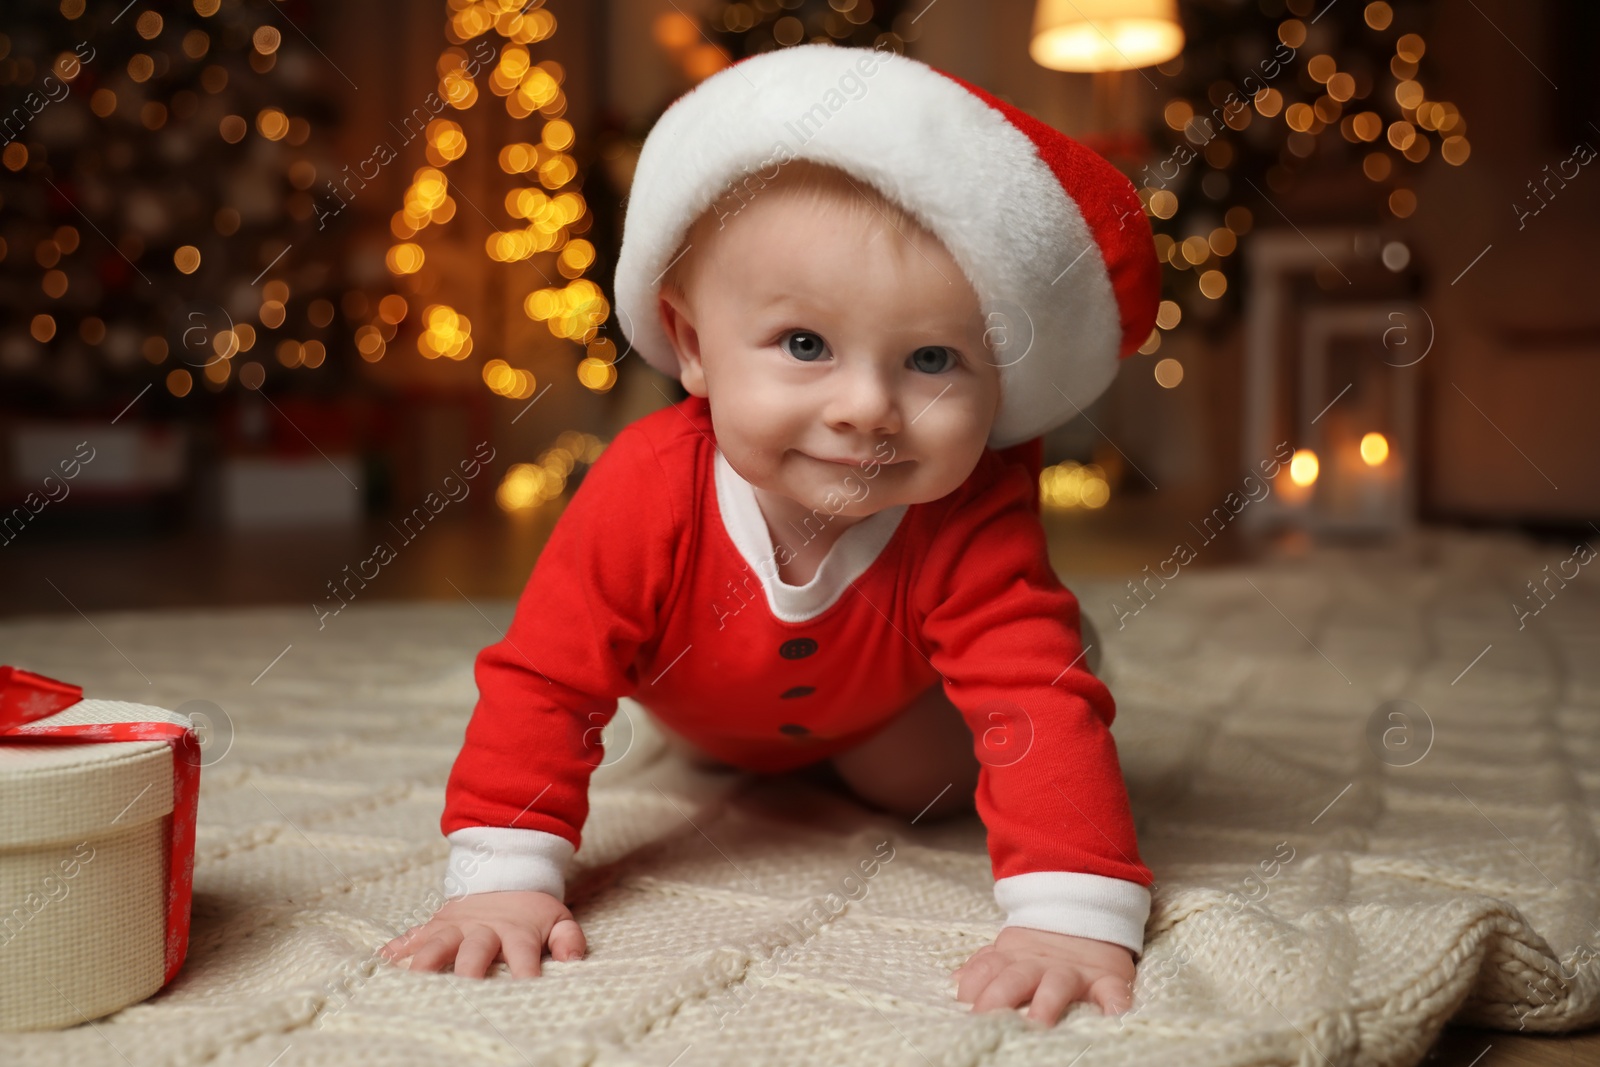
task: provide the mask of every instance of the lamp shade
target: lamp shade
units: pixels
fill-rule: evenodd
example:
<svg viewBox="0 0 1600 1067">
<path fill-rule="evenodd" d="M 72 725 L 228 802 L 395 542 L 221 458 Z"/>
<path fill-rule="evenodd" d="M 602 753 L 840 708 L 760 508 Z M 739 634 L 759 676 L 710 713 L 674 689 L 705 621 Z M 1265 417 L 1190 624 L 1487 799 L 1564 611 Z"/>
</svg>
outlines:
<svg viewBox="0 0 1600 1067">
<path fill-rule="evenodd" d="M 1165 62 L 1180 53 L 1185 38 L 1177 17 L 1176 0 L 1037 0 L 1029 55 L 1043 67 L 1064 71 L 1091 72 L 1132 69 Z"/>
</svg>

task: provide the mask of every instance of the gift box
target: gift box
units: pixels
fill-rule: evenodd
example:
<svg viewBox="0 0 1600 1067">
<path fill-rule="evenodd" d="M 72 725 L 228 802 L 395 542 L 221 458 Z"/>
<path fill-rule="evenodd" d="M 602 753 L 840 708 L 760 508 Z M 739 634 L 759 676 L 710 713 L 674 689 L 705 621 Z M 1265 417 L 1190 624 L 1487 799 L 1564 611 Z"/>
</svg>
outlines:
<svg viewBox="0 0 1600 1067">
<path fill-rule="evenodd" d="M 82 698 L 80 687 L 9 667 L 0 667 L 0 1031 L 57 1028 L 96 1019 L 154 994 L 178 973 L 187 951 L 200 762 L 200 741 L 187 716 L 153 706 Z"/>
</svg>

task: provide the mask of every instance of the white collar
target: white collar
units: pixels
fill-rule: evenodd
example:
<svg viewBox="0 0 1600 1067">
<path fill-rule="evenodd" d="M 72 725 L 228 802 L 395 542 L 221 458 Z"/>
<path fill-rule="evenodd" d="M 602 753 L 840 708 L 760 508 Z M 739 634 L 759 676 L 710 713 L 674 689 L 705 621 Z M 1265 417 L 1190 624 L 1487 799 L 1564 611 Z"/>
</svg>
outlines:
<svg viewBox="0 0 1600 1067">
<path fill-rule="evenodd" d="M 782 582 L 777 575 L 776 549 L 752 485 L 740 476 L 718 448 L 715 455 L 714 474 L 719 511 L 730 538 L 762 584 L 772 614 L 784 622 L 801 622 L 823 613 L 870 566 L 891 539 L 908 507 L 904 504 L 887 507 L 849 526 L 835 541 L 808 584 L 797 586 Z M 830 520 L 830 516 L 821 511 L 819 519 Z"/>
</svg>

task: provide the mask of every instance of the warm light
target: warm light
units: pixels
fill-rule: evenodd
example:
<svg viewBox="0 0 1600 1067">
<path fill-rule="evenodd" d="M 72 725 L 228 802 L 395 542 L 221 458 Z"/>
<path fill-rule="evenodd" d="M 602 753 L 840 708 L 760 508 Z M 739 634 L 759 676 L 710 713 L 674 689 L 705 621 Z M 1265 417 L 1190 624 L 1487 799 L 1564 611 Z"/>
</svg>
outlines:
<svg viewBox="0 0 1600 1067">
<path fill-rule="evenodd" d="M 1084 72 L 1124 70 L 1160 64 L 1180 54 L 1185 39 L 1177 17 L 1176 0 L 1037 0 L 1029 52 L 1034 61 L 1049 69 Z"/>
<path fill-rule="evenodd" d="M 461 126 L 453 121 L 441 119 L 435 119 L 426 126 L 426 136 L 428 141 L 430 161 L 440 165 L 458 159 L 465 153 L 467 146 L 466 138 Z M 432 159 L 436 153 L 439 159 Z"/>
<path fill-rule="evenodd" d="M 537 463 L 517 463 L 509 468 L 496 491 L 496 502 L 504 511 L 511 512 L 534 508 L 547 501 L 559 497 L 565 489 L 567 477 L 578 458 L 575 448 L 582 447 L 583 462 L 591 462 L 594 449 L 589 442 L 598 443 L 591 435 L 576 435 L 569 431 L 558 438 L 558 444 L 542 452 Z M 562 442 L 565 438 L 575 447 L 571 450 Z"/>
<path fill-rule="evenodd" d="M 560 118 L 546 123 L 541 135 L 541 139 L 544 145 L 555 151 L 564 151 L 570 148 L 575 142 L 575 136 L 574 129 L 570 123 Z"/>
<path fill-rule="evenodd" d="M 584 386 L 594 392 L 603 393 L 609 390 L 617 381 L 617 371 L 612 363 L 593 357 L 587 357 L 579 362 L 577 369 L 577 377 Z"/>
<path fill-rule="evenodd" d="M 1317 480 L 1319 469 L 1319 464 L 1315 453 L 1309 449 L 1299 449 L 1294 452 L 1290 465 L 1290 478 L 1296 486 L 1306 487 L 1312 485 Z"/>
<path fill-rule="evenodd" d="M 1363 460 L 1370 466 L 1379 466 L 1385 461 L 1389 453 L 1389 445 L 1383 434 L 1376 432 L 1369 432 L 1362 437 L 1360 444 L 1360 452 Z"/>
<path fill-rule="evenodd" d="M 420 246 L 413 243 L 404 243 L 391 248 L 386 255 L 386 263 L 391 272 L 398 274 L 410 274 L 422 269 L 424 254 Z"/>
<path fill-rule="evenodd" d="M 390 294 L 379 300 L 379 317 L 384 321 L 391 324 L 397 324 L 404 319 L 408 311 L 408 307 L 404 298 L 398 294 Z"/>
<path fill-rule="evenodd" d="M 422 316 L 425 328 L 418 338 L 417 344 L 419 352 L 426 358 L 433 359 L 441 356 L 455 360 L 465 359 L 472 352 L 471 324 L 468 318 L 447 305 L 432 304 L 423 309 Z"/>
<path fill-rule="evenodd" d="M 1092 509 L 1103 507 L 1110 498 L 1109 484 L 1102 468 L 1095 464 L 1081 464 L 1072 460 L 1065 460 L 1042 469 L 1039 480 L 1040 501 L 1045 507 L 1066 509 L 1082 507 Z"/>
<path fill-rule="evenodd" d="M 523 143 L 514 143 L 502 147 L 499 156 L 499 166 L 507 173 L 524 173 L 534 168 L 538 161 L 538 152 L 534 145 Z"/>
<path fill-rule="evenodd" d="M 653 36 L 657 44 L 670 51 L 681 50 L 691 46 L 698 41 L 700 32 L 698 24 L 680 12 L 676 14 L 661 14 L 656 17 L 652 26 Z"/>
<path fill-rule="evenodd" d="M 256 51 L 264 55 L 269 55 L 275 53 L 281 44 L 281 33 L 273 26 L 261 26 L 255 30 L 252 36 L 252 43 Z"/>
<path fill-rule="evenodd" d="M 356 346 L 362 358 L 368 362 L 376 362 L 382 358 L 386 345 L 381 333 L 376 326 L 364 325 L 355 332 L 355 340 Z"/>
<path fill-rule="evenodd" d="M 264 137 L 274 141 L 280 140 L 288 133 L 289 121 L 286 115 L 282 110 L 275 107 L 270 107 L 262 110 L 257 117 L 257 129 Z"/>
<path fill-rule="evenodd" d="M 1421 59 L 1425 51 L 1425 42 L 1418 34 L 1408 33 L 1399 38 L 1396 45 L 1396 53 L 1403 60 L 1414 63 Z"/>
</svg>

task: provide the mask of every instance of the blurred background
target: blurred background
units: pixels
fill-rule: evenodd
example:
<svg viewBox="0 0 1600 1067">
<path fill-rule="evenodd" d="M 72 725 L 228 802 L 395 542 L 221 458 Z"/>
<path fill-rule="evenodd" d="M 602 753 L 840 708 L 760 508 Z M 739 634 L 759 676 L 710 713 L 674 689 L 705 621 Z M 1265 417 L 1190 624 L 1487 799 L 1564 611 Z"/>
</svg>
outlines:
<svg viewBox="0 0 1600 1067">
<path fill-rule="evenodd" d="M 609 297 L 633 165 L 645 133 L 673 98 L 741 56 L 810 41 L 893 48 L 971 81 L 1103 152 L 1136 182 L 1167 265 L 1159 325 L 1103 398 L 1045 440 L 1044 517 L 1063 577 L 1159 569 L 1184 544 L 1195 567 L 1351 543 L 1407 551 L 1419 529 L 1440 525 L 1513 528 L 1567 544 L 1600 532 L 1600 306 L 1591 295 L 1600 240 L 1598 5 L 1577 2 L 1341 0 L 618 0 L 107 3 L 8 2 L 0 32 L 0 557 L 5 615 L 200 605 L 516 596 L 565 501 L 620 427 L 686 394 L 628 352 Z"/>
</svg>

